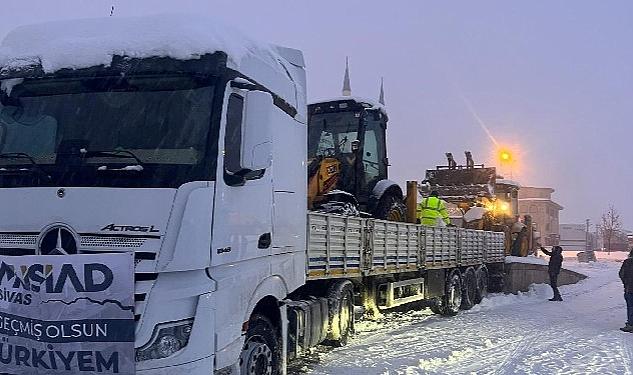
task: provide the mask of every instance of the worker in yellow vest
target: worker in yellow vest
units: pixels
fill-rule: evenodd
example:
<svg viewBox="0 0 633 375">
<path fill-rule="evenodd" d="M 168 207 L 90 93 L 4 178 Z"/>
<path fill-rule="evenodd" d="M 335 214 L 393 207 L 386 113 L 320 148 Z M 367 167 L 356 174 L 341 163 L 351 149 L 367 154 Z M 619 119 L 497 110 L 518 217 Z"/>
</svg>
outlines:
<svg viewBox="0 0 633 375">
<path fill-rule="evenodd" d="M 451 224 L 445 202 L 439 198 L 439 193 L 435 190 L 431 192 L 429 197 L 422 199 L 417 208 L 417 217 L 422 225 L 431 226 L 438 226 L 449 225 Z"/>
</svg>

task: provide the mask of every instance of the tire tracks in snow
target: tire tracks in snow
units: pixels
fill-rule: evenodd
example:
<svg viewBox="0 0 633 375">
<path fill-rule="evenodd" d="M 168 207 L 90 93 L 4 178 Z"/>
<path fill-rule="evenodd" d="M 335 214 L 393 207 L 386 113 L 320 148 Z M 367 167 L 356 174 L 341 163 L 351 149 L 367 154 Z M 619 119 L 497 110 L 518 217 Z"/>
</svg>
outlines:
<svg viewBox="0 0 633 375">
<path fill-rule="evenodd" d="M 496 375 L 503 375 L 513 373 L 516 366 L 515 359 L 517 359 L 529 348 L 535 343 L 539 336 L 539 334 L 533 334 L 528 336 L 523 337 L 522 339 L 508 355 L 504 359 L 499 367 L 492 373 Z"/>
<path fill-rule="evenodd" d="M 625 367 L 627 375 L 633 375 L 633 343 L 629 337 L 628 341 L 623 335 L 620 340 L 622 347 L 622 355 L 625 361 Z"/>
</svg>

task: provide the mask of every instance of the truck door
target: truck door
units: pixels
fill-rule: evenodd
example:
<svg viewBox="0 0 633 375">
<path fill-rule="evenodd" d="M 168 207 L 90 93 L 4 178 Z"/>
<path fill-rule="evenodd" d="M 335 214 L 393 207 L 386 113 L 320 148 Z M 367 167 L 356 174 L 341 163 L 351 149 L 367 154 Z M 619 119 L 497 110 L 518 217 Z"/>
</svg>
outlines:
<svg viewBox="0 0 633 375">
<path fill-rule="evenodd" d="M 243 130 L 247 116 L 256 116 L 247 110 L 249 90 L 232 89 L 226 101 L 220 136 L 220 151 L 215 199 L 212 255 L 211 265 L 215 266 L 260 258 L 264 258 L 265 262 L 258 262 L 263 268 L 256 273 L 262 272 L 265 267 L 269 273 L 269 257 L 272 246 L 272 203 L 273 191 L 271 167 L 257 170 L 246 170 L 240 165 L 242 150 L 245 145 Z M 262 97 L 270 94 L 257 92 L 258 107 L 266 107 L 262 102 Z M 262 126 L 266 126 L 266 116 L 259 113 L 262 122 Z M 272 109 L 272 96 L 269 103 Z"/>
</svg>

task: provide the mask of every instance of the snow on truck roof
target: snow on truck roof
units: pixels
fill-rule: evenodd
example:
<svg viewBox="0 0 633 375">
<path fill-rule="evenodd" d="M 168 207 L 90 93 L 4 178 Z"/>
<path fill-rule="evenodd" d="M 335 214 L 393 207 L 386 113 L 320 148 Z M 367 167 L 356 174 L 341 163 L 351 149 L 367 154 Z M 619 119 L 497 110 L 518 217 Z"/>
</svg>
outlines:
<svg viewBox="0 0 633 375">
<path fill-rule="evenodd" d="M 215 19 L 203 16 L 178 14 L 180 15 L 159 15 L 143 17 L 110 17 L 51 22 L 17 27 L 6 36 L 0 45 L 0 71 L 25 68 L 40 64 L 45 73 L 53 73 L 62 69 L 79 69 L 102 65 L 109 66 L 114 55 L 134 58 L 167 57 L 182 60 L 196 59 L 203 55 L 222 51 L 228 55 L 228 67 L 237 70 L 264 85 L 296 107 L 305 104 L 304 92 L 305 82 L 303 54 L 299 51 L 256 41 Z"/>
</svg>

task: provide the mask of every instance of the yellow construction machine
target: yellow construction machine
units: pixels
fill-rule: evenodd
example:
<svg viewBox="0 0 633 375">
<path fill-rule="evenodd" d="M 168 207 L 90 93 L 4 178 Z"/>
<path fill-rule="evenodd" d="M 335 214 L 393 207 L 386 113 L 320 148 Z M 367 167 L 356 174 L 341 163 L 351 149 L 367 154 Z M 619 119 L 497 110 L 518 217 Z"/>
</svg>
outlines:
<svg viewBox="0 0 633 375">
<path fill-rule="evenodd" d="M 489 230 L 502 232 L 506 233 L 506 255 L 525 256 L 533 252 L 536 246 L 535 230 L 529 215 L 520 218 L 518 210 L 518 192 L 520 188 L 519 184 L 513 181 L 504 179 L 497 174 L 496 168 L 474 163 L 470 152 L 466 151 L 466 165 L 456 163 L 451 153 L 447 153 L 447 165 L 440 166 L 426 171 L 425 178 L 419 188 L 420 193 L 424 196 L 428 195 L 431 191 L 437 191 L 442 199 L 449 203 L 455 214 L 452 218 L 455 225 L 470 229 Z"/>
<path fill-rule="evenodd" d="M 396 221 L 405 221 L 406 215 L 403 193 L 399 185 L 388 179 L 388 163 L 386 147 L 386 132 L 388 117 L 383 107 L 368 100 L 351 97 L 343 97 L 336 99 L 310 104 L 308 108 L 308 208 L 313 210 L 359 216 L 371 217 Z"/>
</svg>

